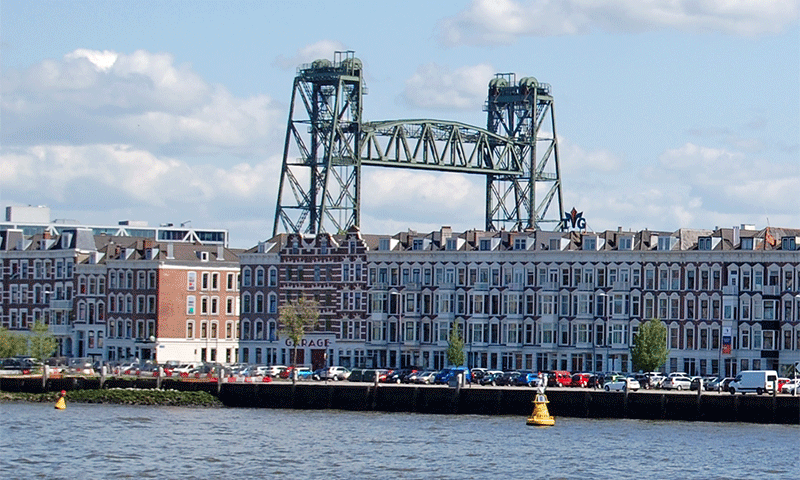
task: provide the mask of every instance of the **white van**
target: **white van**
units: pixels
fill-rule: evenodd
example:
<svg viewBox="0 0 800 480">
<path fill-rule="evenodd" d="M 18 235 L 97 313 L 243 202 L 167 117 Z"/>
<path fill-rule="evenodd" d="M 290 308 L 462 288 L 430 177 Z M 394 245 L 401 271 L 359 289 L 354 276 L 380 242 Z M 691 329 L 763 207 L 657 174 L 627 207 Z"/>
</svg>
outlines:
<svg viewBox="0 0 800 480">
<path fill-rule="evenodd" d="M 739 373 L 734 380 L 729 383 L 728 389 L 731 394 L 739 392 L 743 394 L 750 392 L 754 392 L 760 395 L 766 392 L 771 393 L 775 391 L 777 387 L 778 373 L 773 370 L 747 370 Z"/>
</svg>

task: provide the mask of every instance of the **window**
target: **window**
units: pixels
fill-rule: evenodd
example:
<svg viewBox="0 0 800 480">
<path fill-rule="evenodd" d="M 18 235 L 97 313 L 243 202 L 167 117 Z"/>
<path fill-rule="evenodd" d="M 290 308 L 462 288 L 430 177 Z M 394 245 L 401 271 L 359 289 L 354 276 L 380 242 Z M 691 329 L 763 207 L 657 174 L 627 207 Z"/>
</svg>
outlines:
<svg viewBox="0 0 800 480">
<path fill-rule="evenodd" d="M 740 249 L 745 250 L 753 250 L 753 244 L 754 246 L 753 238 L 751 237 L 747 237 L 745 238 L 741 238 L 740 243 Z"/>
<path fill-rule="evenodd" d="M 711 237 L 699 237 L 698 240 L 698 250 L 700 250 L 707 251 L 712 250 L 712 241 Z"/>
<path fill-rule="evenodd" d="M 195 304 L 196 300 L 195 296 L 191 295 L 187 297 L 187 307 L 186 311 L 187 315 L 194 315 L 195 313 Z"/>
<path fill-rule="evenodd" d="M 619 241 L 618 250 L 632 250 L 633 241 L 632 237 L 628 236 L 624 237 L 620 237 Z"/>
<path fill-rule="evenodd" d="M 186 338 L 189 339 L 193 339 L 194 337 L 194 321 L 189 320 L 188 322 L 187 320 L 186 333 Z"/>
<path fill-rule="evenodd" d="M 593 236 L 584 236 L 583 239 L 582 249 L 585 250 L 597 250 L 597 237 Z"/>
<path fill-rule="evenodd" d="M 516 250 L 526 250 L 527 248 L 527 238 L 515 238 L 514 240 L 514 244 L 513 249 Z"/>
<path fill-rule="evenodd" d="M 187 290 L 190 291 L 196 291 L 197 273 L 193 271 L 189 271 L 188 273 L 187 271 Z"/>
</svg>

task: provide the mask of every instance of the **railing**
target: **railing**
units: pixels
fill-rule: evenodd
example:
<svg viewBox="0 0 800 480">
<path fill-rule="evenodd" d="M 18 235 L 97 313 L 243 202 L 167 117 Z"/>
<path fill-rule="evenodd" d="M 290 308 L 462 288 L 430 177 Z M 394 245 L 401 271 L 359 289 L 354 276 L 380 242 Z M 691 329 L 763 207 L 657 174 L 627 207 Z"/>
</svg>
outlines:
<svg viewBox="0 0 800 480">
<path fill-rule="evenodd" d="M 723 295 L 738 295 L 739 291 L 739 289 L 738 285 L 726 285 L 722 287 L 722 291 Z"/>
<path fill-rule="evenodd" d="M 73 303 L 71 300 L 50 300 L 50 309 L 65 310 L 72 309 Z"/>
<path fill-rule="evenodd" d="M 53 335 L 58 336 L 66 336 L 71 334 L 72 328 L 70 325 L 57 325 L 51 324 L 49 326 L 49 330 Z"/>
</svg>

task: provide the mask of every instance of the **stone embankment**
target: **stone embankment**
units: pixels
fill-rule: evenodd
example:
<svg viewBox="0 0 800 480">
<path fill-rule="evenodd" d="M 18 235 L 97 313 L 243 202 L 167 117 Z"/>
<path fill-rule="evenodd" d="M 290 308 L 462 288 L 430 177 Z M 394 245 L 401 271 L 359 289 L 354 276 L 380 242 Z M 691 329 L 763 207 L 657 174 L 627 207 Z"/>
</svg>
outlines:
<svg viewBox="0 0 800 480">
<path fill-rule="evenodd" d="M 156 398 L 160 389 L 179 393 L 202 392 L 208 397 L 216 397 L 223 405 L 231 407 L 311 409 L 335 409 L 361 411 L 408 412 L 446 414 L 512 415 L 527 416 L 531 412 L 535 389 L 520 387 L 460 387 L 381 384 L 338 382 L 299 382 L 294 385 L 290 382 L 277 381 L 269 383 L 229 381 L 219 382 L 215 379 L 188 379 L 129 377 L 68 377 L 43 379 L 36 376 L 0 377 L 0 392 L 40 393 L 64 390 L 69 392 L 116 389 L 133 389 L 142 393 L 129 394 L 129 403 L 152 404 L 174 404 L 151 402 L 148 397 Z M 770 423 L 800 425 L 800 396 L 738 395 L 710 393 L 649 391 L 621 392 L 563 388 L 547 390 L 550 413 L 556 416 L 592 418 L 631 418 L 635 419 Z"/>
</svg>

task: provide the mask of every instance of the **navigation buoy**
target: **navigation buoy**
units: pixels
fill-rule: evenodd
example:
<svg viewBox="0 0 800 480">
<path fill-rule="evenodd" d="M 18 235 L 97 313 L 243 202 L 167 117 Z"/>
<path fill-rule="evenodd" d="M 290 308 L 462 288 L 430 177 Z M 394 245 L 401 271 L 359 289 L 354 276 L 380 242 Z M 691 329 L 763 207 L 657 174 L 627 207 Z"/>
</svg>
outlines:
<svg viewBox="0 0 800 480">
<path fill-rule="evenodd" d="M 62 410 L 66 408 L 65 398 L 66 394 L 66 393 L 65 389 L 60 392 L 60 396 L 56 403 L 54 408 L 57 409 Z"/>
<path fill-rule="evenodd" d="M 552 426 L 556 423 L 554 417 L 550 415 L 547 406 L 548 401 L 546 395 L 542 393 L 538 393 L 533 401 L 534 405 L 534 409 L 527 421 L 527 425 L 538 426 Z"/>
</svg>

